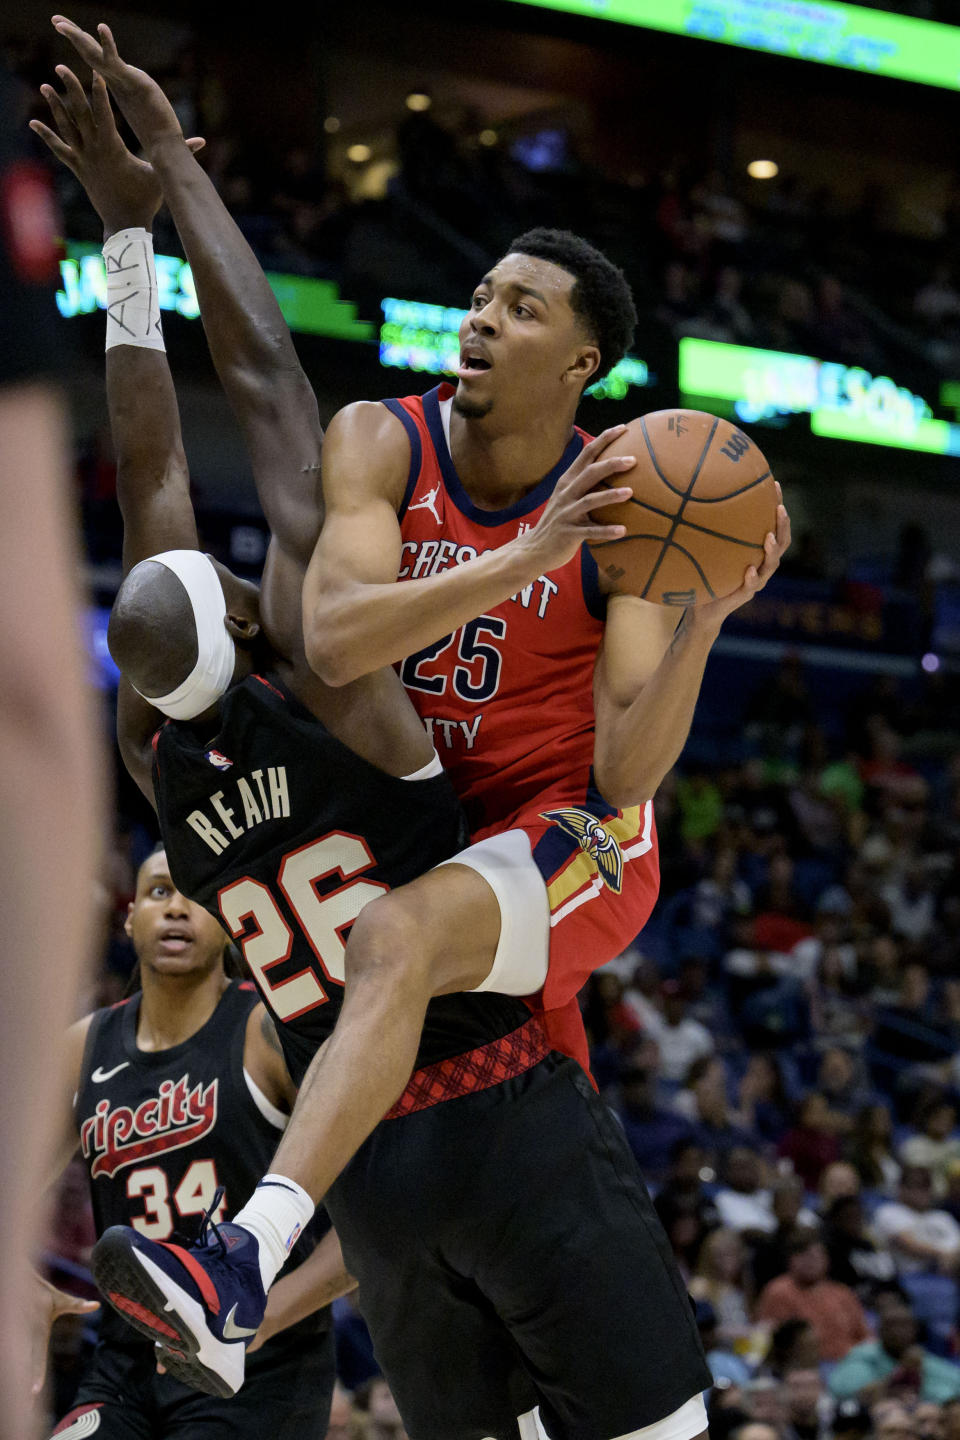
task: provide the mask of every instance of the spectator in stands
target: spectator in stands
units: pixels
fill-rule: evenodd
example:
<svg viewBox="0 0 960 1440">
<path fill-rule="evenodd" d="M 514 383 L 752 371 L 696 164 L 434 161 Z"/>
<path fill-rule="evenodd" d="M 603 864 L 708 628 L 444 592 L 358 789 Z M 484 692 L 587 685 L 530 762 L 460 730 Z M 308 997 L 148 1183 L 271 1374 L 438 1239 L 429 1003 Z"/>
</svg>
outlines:
<svg viewBox="0 0 960 1440">
<path fill-rule="evenodd" d="M 353 1440 L 352 1414 L 353 1408 L 350 1393 L 338 1382 L 334 1385 L 329 1421 L 325 1440 Z"/>
<path fill-rule="evenodd" d="M 692 1136 L 706 1151 L 715 1169 L 724 1156 L 734 1147 L 753 1144 L 751 1135 L 736 1123 L 736 1117 L 728 1100 L 726 1067 L 718 1056 L 708 1056 L 695 1061 L 688 1072 L 684 1088 L 674 1097 L 673 1106 L 676 1112 L 688 1120 Z"/>
<path fill-rule="evenodd" d="M 688 1014 L 706 1028 L 716 1042 L 727 1039 L 735 1032 L 726 998 L 720 986 L 710 984 L 710 968 L 707 957 L 700 953 L 687 953 L 680 957 L 677 977 L 681 992 L 687 1001 Z"/>
<path fill-rule="evenodd" d="M 807 1319 L 817 1332 L 822 1358 L 830 1363 L 841 1359 L 853 1346 L 868 1338 L 870 1330 L 860 1302 L 849 1287 L 827 1278 L 829 1264 L 826 1250 L 816 1230 L 799 1228 L 791 1242 L 787 1273 L 770 1281 L 758 1298 L 755 1313 L 757 1321 L 770 1324 L 793 1318 Z"/>
<path fill-rule="evenodd" d="M 584 1012 L 584 1021 L 593 1044 L 609 1043 L 617 1050 L 625 1050 L 640 1035 L 640 1025 L 632 1009 L 625 1001 L 623 983 L 619 975 L 609 969 L 604 969 L 591 976 Z"/>
<path fill-rule="evenodd" d="M 823 1169 L 840 1158 L 840 1143 L 831 1127 L 831 1114 L 826 1100 L 820 1092 L 814 1090 L 802 1100 L 797 1110 L 797 1124 L 783 1136 L 777 1147 L 779 1156 L 790 1161 L 795 1171 L 809 1190 L 817 1189 Z"/>
<path fill-rule="evenodd" d="M 754 1293 L 759 1294 L 768 1282 L 785 1272 L 788 1264 L 790 1243 L 799 1223 L 814 1223 L 815 1218 L 810 1211 L 803 1211 L 805 1192 L 803 1184 L 796 1175 L 780 1176 L 771 1189 L 772 1207 L 776 1229 L 753 1240 L 751 1265 Z"/>
<path fill-rule="evenodd" d="M 790 1105 L 781 1069 L 775 1054 L 768 1052 L 758 1052 L 750 1056 L 737 1090 L 737 1118 L 746 1130 L 753 1131 L 766 1142 L 774 1144 L 783 1136 L 789 1125 Z"/>
<path fill-rule="evenodd" d="M 831 1372 L 828 1382 L 832 1394 L 838 1399 L 856 1396 L 863 1404 L 871 1405 L 882 1399 L 896 1395 L 940 1403 L 960 1398 L 960 1367 L 928 1352 L 918 1342 L 916 1320 L 908 1304 L 891 1297 L 879 1313 L 877 1338 L 856 1346 Z"/>
<path fill-rule="evenodd" d="M 773 677 L 764 681 L 753 694 L 745 712 L 746 734 L 750 740 L 758 743 L 763 753 L 782 760 L 785 755 L 797 751 L 805 728 L 816 720 L 815 712 L 799 654 L 789 651 L 782 660 Z"/>
<path fill-rule="evenodd" d="M 749 1313 L 749 1297 L 747 1290 L 746 1248 L 740 1236 L 733 1230 L 721 1228 L 708 1235 L 703 1243 L 697 1265 L 689 1287 L 691 1296 L 698 1301 L 708 1301 L 713 1307 L 716 1317 L 718 1342 L 725 1346 L 736 1345 L 749 1337 L 752 1329 Z"/>
<path fill-rule="evenodd" d="M 755 933 L 758 945 L 785 953 L 790 952 L 796 944 L 811 933 L 805 905 L 795 886 L 795 866 L 792 856 L 783 850 L 770 856 L 767 880 L 759 889 L 755 897 Z"/>
<path fill-rule="evenodd" d="M 934 1197 L 940 1199 L 946 1194 L 948 1186 L 947 1179 L 951 1166 L 960 1160 L 960 1138 L 955 1134 L 957 1123 L 957 1111 L 955 1103 L 947 1096 L 941 1095 L 933 1097 L 922 1105 L 916 1117 L 917 1133 L 911 1135 L 900 1145 L 899 1158 L 903 1165 L 925 1168 L 931 1172 Z"/>
<path fill-rule="evenodd" d="M 822 1381 L 819 1369 L 813 1368 L 790 1368 L 784 1377 L 784 1388 L 787 1400 L 790 1440 L 830 1440 L 834 1404 Z"/>
<path fill-rule="evenodd" d="M 776 1425 L 752 1420 L 739 1426 L 730 1433 L 730 1440 L 784 1440 L 782 1429 Z"/>
<path fill-rule="evenodd" d="M 667 1081 L 680 1082 L 695 1061 L 712 1054 L 715 1048 L 714 1039 L 706 1027 L 689 1015 L 688 1002 L 677 979 L 669 979 L 662 982 L 661 991 L 662 1013 L 650 1015 L 647 1032 L 655 1042 L 659 1051 L 661 1074 Z"/>
<path fill-rule="evenodd" d="M 935 1268 L 945 1273 L 954 1273 L 960 1258 L 960 1226 L 948 1212 L 933 1207 L 933 1191 L 931 1174 L 928 1168 L 917 1166 L 904 1167 L 900 1183 L 898 1200 L 886 1202 L 879 1207 L 873 1218 L 873 1228 L 879 1242 L 888 1246 L 900 1270 L 907 1273 L 916 1273 Z"/>
<path fill-rule="evenodd" d="M 896 1401 L 882 1401 L 873 1407 L 872 1414 L 874 1440 L 917 1440 L 913 1408 Z"/>
<path fill-rule="evenodd" d="M 724 1183 L 714 1197 L 722 1225 L 748 1238 L 759 1237 L 773 1233 L 778 1225 L 773 1210 L 772 1195 L 765 1178 L 763 1163 L 757 1150 L 749 1145 L 739 1144 L 729 1151 L 722 1170 Z"/>
<path fill-rule="evenodd" d="M 917 1440 L 944 1440 L 944 1425 L 942 1408 L 934 1402 L 922 1401 L 914 1408 L 913 1419 Z"/>
<path fill-rule="evenodd" d="M 863 997 L 855 946 L 819 940 L 826 926 L 824 916 L 818 912 L 817 934 L 794 948 L 794 958 L 809 947 L 816 956 L 816 970 L 810 982 L 811 1026 L 818 1039 L 836 1042 L 837 1046 L 854 1047 L 861 1045 L 869 1025 L 869 1006 Z M 835 917 L 830 915 L 830 928 L 837 929 Z"/>
<path fill-rule="evenodd" d="M 845 1048 L 834 1045 L 824 1051 L 818 1068 L 817 1087 L 827 1103 L 829 1128 L 837 1135 L 848 1135 L 853 1129 L 857 1114 L 869 1097 L 868 1090 L 852 1056 Z"/>
<path fill-rule="evenodd" d="M 882 885 L 880 893 L 889 908 L 893 932 L 906 941 L 916 944 L 926 941 L 933 931 L 936 915 L 936 898 L 923 864 L 918 860 Z"/>
<path fill-rule="evenodd" d="M 663 1184 L 657 1194 L 655 1204 L 688 1204 L 698 1216 L 705 1229 L 717 1228 L 720 1222 L 715 1202 L 705 1189 L 705 1182 L 713 1180 L 713 1171 L 708 1164 L 708 1156 L 701 1146 L 685 1136 L 677 1140 L 671 1150 L 669 1168 Z"/>
<path fill-rule="evenodd" d="M 737 874 L 737 851 L 732 845 L 719 845 L 715 852 L 708 875 L 699 881 L 694 890 L 691 903 L 691 923 L 694 928 L 716 937 L 716 953 L 720 954 L 729 945 L 730 926 L 734 917 L 749 914 L 752 909 L 752 897 L 748 886 Z"/>
<path fill-rule="evenodd" d="M 899 1183 L 901 1168 L 892 1153 L 893 1122 L 890 1107 L 882 1102 L 863 1107 L 858 1115 L 854 1129 L 847 1143 L 847 1153 L 866 1188 L 891 1193 Z"/>
<path fill-rule="evenodd" d="M 878 1247 L 867 1233 L 861 1200 L 855 1195 L 838 1197 L 824 1213 L 823 1237 L 829 1259 L 829 1272 L 832 1279 L 853 1289 L 865 1307 L 873 1309 L 878 1284 L 894 1280 L 896 1273 L 895 1261 L 888 1250 Z"/>
<path fill-rule="evenodd" d="M 723 799 L 715 778 L 706 768 L 692 766 L 686 775 L 678 778 L 676 793 L 681 816 L 681 833 L 687 844 L 693 847 L 709 839 L 719 830 L 723 817 Z"/>
<path fill-rule="evenodd" d="M 729 1347 L 722 1344 L 719 1337 L 717 1317 L 713 1306 L 707 1301 L 701 1300 L 696 1302 L 696 1321 L 707 1360 L 715 1383 L 724 1382 L 744 1388 L 750 1381 L 750 1370 L 744 1360 Z"/>
<path fill-rule="evenodd" d="M 747 1407 L 756 1422 L 773 1427 L 781 1438 L 787 1433 L 788 1405 L 786 1390 L 782 1381 L 773 1380 L 769 1377 L 757 1376 L 747 1388 L 745 1399 Z"/>
<path fill-rule="evenodd" d="M 817 1201 L 819 1213 L 824 1214 L 836 1199 L 859 1196 L 861 1188 L 859 1175 L 853 1165 L 845 1161 L 836 1161 L 825 1167 L 821 1175 L 817 1190 Z"/>
<path fill-rule="evenodd" d="M 363 1440 L 407 1440 L 406 1431 L 387 1381 L 381 1376 L 376 1376 L 359 1388 L 355 1398 L 356 1407 L 367 1420 L 360 1433 Z"/>
<path fill-rule="evenodd" d="M 782 1380 L 790 1369 L 818 1369 L 821 1362 L 819 1342 L 815 1329 L 807 1320 L 796 1318 L 784 1321 L 777 1325 L 770 1336 L 766 1355 L 758 1372 Z"/>
<path fill-rule="evenodd" d="M 845 1399 L 836 1404 L 833 1425 L 833 1440 L 868 1440 L 872 1432 L 872 1426 L 868 1410 L 855 1399 Z"/>
<path fill-rule="evenodd" d="M 954 1046 L 949 1028 L 938 1018 L 931 994 L 929 972 L 923 964 L 911 963 L 903 969 L 898 1004 L 879 1010 L 872 1039 L 875 1051 L 899 1064 L 940 1064 L 952 1058 Z"/>
<path fill-rule="evenodd" d="M 650 1063 L 632 1063 L 625 1069 L 621 1083 L 618 1111 L 627 1139 L 640 1166 L 648 1180 L 655 1180 L 667 1172 L 674 1147 L 679 1140 L 691 1138 L 691 1123 L 675 1111 L 662 1108 L 657 1101 L 656 1070 Z"/>
<path fill-rule="evenodd" d="M 661 1191 L 656 1197 L 654 1205 L 685 1282 L 689 1282 L 709 1229 L 704 1223 L 695 1201 L 692 1197 L 666 1195 Z"/>
</svg>

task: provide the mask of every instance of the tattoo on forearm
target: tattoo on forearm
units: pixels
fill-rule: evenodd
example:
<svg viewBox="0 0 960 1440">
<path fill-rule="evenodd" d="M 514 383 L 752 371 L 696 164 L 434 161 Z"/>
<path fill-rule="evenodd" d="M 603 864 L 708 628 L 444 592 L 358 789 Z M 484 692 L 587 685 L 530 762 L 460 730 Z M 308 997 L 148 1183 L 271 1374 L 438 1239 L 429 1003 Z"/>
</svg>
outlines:
<svg viewBox="0 0 960 1440">
<path fill-rule="evenodd" d="M 673 653 L 687 627 L 690 614 L 690 607 L 686 607 L 682 614 L 669 647 L 669 653 Z"/>
<path fill-rule="evenodd" d="M 277 1033 L 275 1025 L 269 1013 L 265 1011 L 261 1020 L 261 1032 L 264 1039 L 274 1051 L 282 1056 L 283 1052 Z"/>
</svg>

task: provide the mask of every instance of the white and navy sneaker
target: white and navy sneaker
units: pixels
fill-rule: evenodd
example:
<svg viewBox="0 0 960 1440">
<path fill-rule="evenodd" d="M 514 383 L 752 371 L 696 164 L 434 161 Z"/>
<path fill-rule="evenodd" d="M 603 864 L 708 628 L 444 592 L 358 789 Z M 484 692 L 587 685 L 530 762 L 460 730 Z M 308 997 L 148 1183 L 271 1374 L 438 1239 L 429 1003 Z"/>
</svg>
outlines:
<svg viewBox="0 0 960 1440">
<path fill-rule="evenodd" d="M 188 1386 L 224 1398 L 237 1393 L 243 1382 L 246 1349 L 262 1322 L 267 1300 L 261 1278 L 258 1240 L 248 1229 L 228 1222 L 217 1224 L 210 1219 L 223 1193 L 219 1191 L 202 1222 L 198 1241 L 189 1247 L 148 1239 L 130 1227 L 114 1226 L 107 1229 L 93 1250 L 91 1265 L 96 1282 L 104 1297 L 125 1320 L 159 1346 L 158 1356 L 166 1370 Z"/>
</svg>

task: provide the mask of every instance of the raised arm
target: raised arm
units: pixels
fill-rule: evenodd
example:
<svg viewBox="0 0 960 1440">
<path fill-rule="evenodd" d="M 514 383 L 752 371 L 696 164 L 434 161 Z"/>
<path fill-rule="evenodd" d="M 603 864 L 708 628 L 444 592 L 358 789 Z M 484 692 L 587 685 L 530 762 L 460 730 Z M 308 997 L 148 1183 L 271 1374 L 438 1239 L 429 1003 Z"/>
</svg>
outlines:
<svg viewBox="0 0 960 1440">
<path fill-rule="evenodd" d="M 300 596 L 303 574 L 319 533 L 321 517 L 319 465 L 322 434 L 315 396 L 302 368 L 278 304 L 260 266 L 210 180 L 194 160 L 172 107 L 155 81 L 120 58 L 108 26 L 99 27 L 99 40 L 60 17 L 53 17 L 57 29 L 95 69 L 101 69 L 119 105 L 141 141 L 157 175 L 192 269 L 202 318 L 214 364 L 240 426 L 252 464 L 259 499 L 276 547 L 292 563 L 291 594 L 264 597 L 276 624 L 277 598 L 281 598 L 284 612 L 290 608 L 299 639 Z M 265 576 L 265 588 L 279 580 L 276 555 Z"/>
<path fill-rule="evenodd" d="M 398 517 L 410 464 L 410 445 L 401 422 L 382 405 L 360 401 L 337 413 L 327 431 L 322 462 L 325 522 L 304 586 L 304 633 L 310 665 L 331 685 L 343 685 L 370 671 L 392 664 L 442 638 L 572 557 L 586 538 L 618 538 L 623 528 L 590 524 L 590 509 L 623 497 L 617 488 L 594 493 L 599 482 L 630 467 L 632 458 L 602 456 L 605 448 L 623 427 L 612 428 L 587 445 L 560 481 L 537 526 L 514 541 L 432 577 L 396 584 L 402 544 Z"/>
<path fill-rule="evenodd" d="M 790 522 L 782 503 L 778 505 L 777 532 L 766 537 L 764 559 L 760 567 L 750 566 L 740 589 L 728 597 L 684 611 L 679 625 L 669 607 L 653 605 L 632 597 L 615 597 L 610 601 L 604 638 L 595 673 L 594 694 L 596 717 L 594 768 L 598 788 L 608 801 L 622 808 L 650 800 L 682 752 L 691 724 L 708 656 L 725 618 L 749 600 L 770 579 L 790 542 Z"/>
<path fill-rule="evenodd" d="M 117 489 L 124 525 L 123 554 L 124 574 L 141 560 L 166 549 L 197 548 L 198 542 L 174 389 L 164 349 L 116 342 L 106 352 L 107 392 L 112 434 L 117 458 Z M 149 232 L 161 199 L 160 186 L 149 164 L 132 156 L 119 137 L 103 79 L 95 75 L 89 101 L 75 75 L 65 65 L 56 69 L 64 88 L 62 96 L 49 84 L 42 87 L 58 133 L 36 120 L 30 124 L 56 157 L 77 176 L 104 224 L 104 241 L 128 232 Z M 118 695 L 118 739 L 125 764 L 140 788 L 152 800 L 149 740 L 163 718 L 122 679 Z M 107 324 L 118 327 L 123 322 L 110 313 Z M 110 338 L 123 338 L 125 331 L 118 328 Z M 139 243 L 131 236 L 131 251 Z"/>
</svg>

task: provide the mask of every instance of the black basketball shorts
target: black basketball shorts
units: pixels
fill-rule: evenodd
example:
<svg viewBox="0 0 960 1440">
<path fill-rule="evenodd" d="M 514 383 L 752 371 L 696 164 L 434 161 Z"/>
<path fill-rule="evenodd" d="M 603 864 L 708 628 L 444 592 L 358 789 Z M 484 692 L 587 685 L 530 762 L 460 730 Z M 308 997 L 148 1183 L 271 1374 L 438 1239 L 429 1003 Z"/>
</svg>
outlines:
<svg viewBox="0 0 960 1440">
<path fill-rule="evenodd" d="M 360 1282 L 359 1297 L 379 1361 L 413 1440 L 516 1440 L 518 1415 L 537 1404 L 550 1440 L 611 1440 L 669 1416 L 712 1382 L 682 1279 L 621 1128 L 576 1063 L 554 1052 L 528 1072 L 488 1089 L 380 1124 L 326 1197 L 349 1266 Z"/>
</svg>

